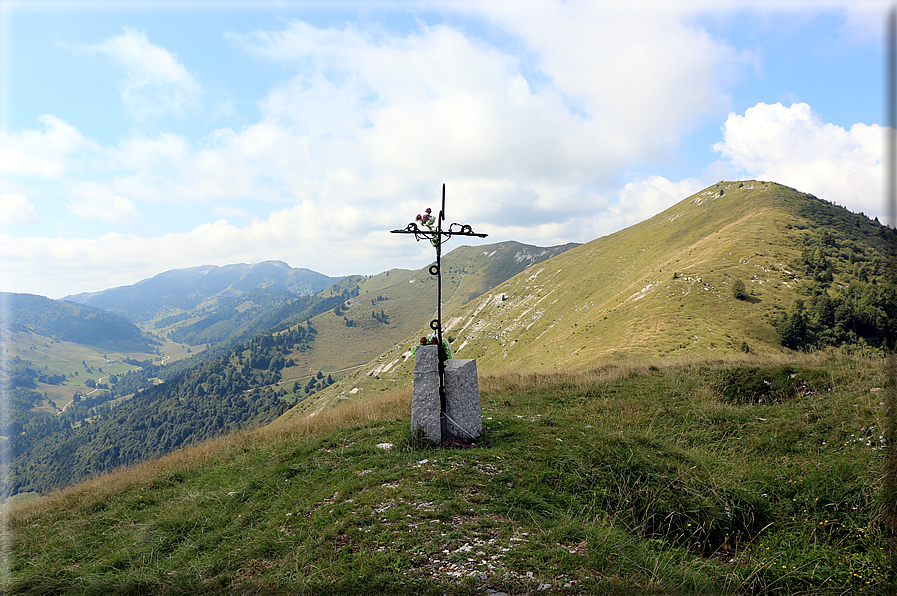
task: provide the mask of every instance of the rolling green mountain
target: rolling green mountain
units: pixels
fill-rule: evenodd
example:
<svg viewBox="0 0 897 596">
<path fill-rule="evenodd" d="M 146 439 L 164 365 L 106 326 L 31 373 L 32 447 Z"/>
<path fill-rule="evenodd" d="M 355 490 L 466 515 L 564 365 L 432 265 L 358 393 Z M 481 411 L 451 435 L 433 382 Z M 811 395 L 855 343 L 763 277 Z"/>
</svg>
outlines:
<svg viewBox="0 0 897 596">
<path fill-rule="evenodd" d="M 891 258 L 897 232 L 865 217 L 793 189 L 769 182 L 719 182 L 641 223 L 575 248 L 525 271 L 444 317 L 445 334 L 452 339 L 456 357 L 477 359 L 480 371 L 583 369 L 614 359 L 703 357 L 740 352 L 763 354 L 780 353 L 784 346 L 793 349 L 845 345 L 862 348 L 893 348 L 897 307 L 893 281 L 886 283 L 884 263 Z M 413 363 L 410 349 L 426 327 L 420 328 L 330 389 L 295 407 L 286 417 L 411 381 Z"/>
<path fill-rule="evenodd" d="M 235 345 L 247 342 L 262 333 L 278 333 L 311 319 L 316 330 L 315 338 L 300 351 L 285 354 L 296 367 L 285 372 L 285 380 L 306 377 L 319 371 L 334 372 L 361 365 L 413 331 L 420 323 L 434 318 L 435 300 L 430 291 L 436 282 L 425 267 L 417 271 L 394 269 L 375 276 L 349 275 L 316 294 L 297 298 L 288 294 L 272 295 L 267 289 L 256 289 L 235 298 L 219 298 L 209 305 L 187 313 L 163 317 L 154 322 L 160 333 L 167 327 L 167 337 L 174 341 L 196 345 L 206 344 L 206 349 L 166 369 L 164 378 L 169 378 L 224 354 Z M 445 309 L 456 308 L 530 266 L 575 247 L 575 243 L 545 248 L 513 242 L 505 242 L 476 247 L 460 246 L 443 257 Z M 392 315 L 397 311 L 404 314 L 399 318 Z"/>
<path fill-rule="evenodd" d="M 29 294 L 0 293 L 4 316 L 0 321 L 0 331 L 5 335 L 17 332 L 26 332 L 60 341 L 67 341 L 90 345 L 105 344 L 110 342 L 131 344 L 144 347 L 156 342 L 130 321 L 123 317 L 92 306 L 54 300 L 40 296 Z"/>
<path fill-rule="evenodd" d="M 175 343 L 202 346 L 203 350 L 195 350 L 189 359 L 170 370 L 170 374 L 176 374 L 220 356 L 235 345 L 242 343 L 289 319 L 302 320 L 333 306 L 319 305 L 322 300 L 314 295 L 339 280 L 304 268 L 293 268 L 280 261 L 268 261 L 256 264 L 237 264 L 220 267 L 210 265 L 168 271 L 132 285 L 66 297 L 72 301 L 93 305 L 129 318 L 146 330 Z"/>
<path fill-rule="evenodd" d="M 210 265 L 167 271 L 132 285 L 119 287 L 92 293 L 83 293 L 65 297 L 70 301 L 91 305 L 129 318 L 138 323 L 145 323 L 161 316 L 183 315 L 217 299 L 239 297 L 262 288 L 273 295 L 290 294 L 298 297 L 313 294 L 331 285 L 338 280 L 304 268 L 295 269 L 280 261 L 267 261 L 256 264 L 235 264 L 222 267 Z"/>
<path fill-rule="evenodd" d="M 415 271 L 394 269 L 372 277 L 350 276 L 318 295 L 331 297 L 339 293 L 350 297 L 333 305 L 331 309 L 310 319 L 317 333 L 308 350 L 291 355 L 297 367 L 293 372 L 302 375 L 321 370 L 330 372 L 364 364 L 427 324 L 436 316 L 436 280 L 425 267 Z M 451 312 L 493 288 L 498 284 L 531 267 L 579 245 L 571 244 L 543 248 L 511 241 L 478 246 L 459 246 L 442 258 L 443 294 L 443 312 Z"/>
</svg>

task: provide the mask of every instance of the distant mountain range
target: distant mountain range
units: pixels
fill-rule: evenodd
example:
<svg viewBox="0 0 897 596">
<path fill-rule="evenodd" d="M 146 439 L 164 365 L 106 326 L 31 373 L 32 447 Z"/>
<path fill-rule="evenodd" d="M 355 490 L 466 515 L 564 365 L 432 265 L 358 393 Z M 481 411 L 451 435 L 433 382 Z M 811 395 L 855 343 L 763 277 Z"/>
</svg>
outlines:
<svg viewBox="0 0 897 596">
<path fill-rule="evenodd" d="M 124 316 L 138 323 L 144 323 L 162 315 L 192 311 L 215 300 L 228 299 L 232 300 L 262 290 L 270 295 L 287 294 L 299 297 L 317 293 L 339 280 L 304 268 L 293 268 L 281 261 L 267 261 L 257 264 L 235 264 L 222 267 L 210 265 L 167 271 L 132 285 L 113 288 L 97 292 L 66 296 L 63 300 L 90 305 Z"/>
</svg>

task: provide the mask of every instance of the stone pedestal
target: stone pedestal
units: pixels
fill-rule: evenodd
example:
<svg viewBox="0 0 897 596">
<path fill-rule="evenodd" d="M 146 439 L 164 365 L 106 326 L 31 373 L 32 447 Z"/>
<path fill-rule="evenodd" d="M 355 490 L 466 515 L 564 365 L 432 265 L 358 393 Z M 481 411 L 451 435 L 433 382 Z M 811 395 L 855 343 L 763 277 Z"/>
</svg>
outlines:
<svg viewBox="0 0 897 596">
<path fill-rule="evenodd" d="M 436 443 L 441 443 L 442 439 L 440 408 L 438 359 L 437 346 L 433 345 L 416 347 L 411 420 L 411 435 L 416 436 L 419 432 L 425 438 Z"/>
<path fill-rule="evenodd" d="M 476 439 L 482 432 L 482 421 L 476 364 L 476 360 L 452 359 L 445 361 L 446 411 L 447 417 L 444 431 L 441 417 L 439 387 L 438 356 L 437 345 L 417 346 L 415 358 L 414 382 L 412 400 L 411 432 L 413 436 L 419 433 L 428 440 L 437 443 L 452 439 Z"/>
<path fill-rule="evenodd" d="M 448 419 L 446 425 L 447 439 L 477 439 L 482 432 L 482 420 L 476 361 L 472 359 L 450 359 L 445 361 L 446 410 Z"/>
</svg>

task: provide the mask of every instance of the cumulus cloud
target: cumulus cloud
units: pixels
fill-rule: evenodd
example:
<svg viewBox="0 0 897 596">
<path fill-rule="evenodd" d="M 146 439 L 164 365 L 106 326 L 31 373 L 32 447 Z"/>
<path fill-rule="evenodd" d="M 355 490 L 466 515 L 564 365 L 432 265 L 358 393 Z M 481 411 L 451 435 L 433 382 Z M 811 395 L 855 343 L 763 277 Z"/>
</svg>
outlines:
<svg viewBox="0 0 897 596">
<path fill-rule="evenodd" d="M 171 113 L 180 114 L 184 108 L 195 104 L 202 90 L 200 85 L 173 53 L 149 41 L 146 33 L 126 27 L 123 33 L 88 48 L 105 55 L 124 69 L 126 76 L 120 88 L 121 98 L 136 117 L 143 118 Z"/>
<path fill-rule="evenodd" d="M 849 129 L 822 121 L 806 103 L 797 103 L 785 108 L 781 103 L 771 104 L 759 103 L 745 111 L 744 115 L 730 114 L 723 127 L 723 140 L 713 147 L 729 162 L 748 177 L 775 181 L 849 207 L 853 211 L 880 215 L 884 213 L 881 163 L 884 132 L 879 125 L 855 124 Z"/>
<path fill-rule="evenodd" d="M 107 222 L 120 222 L 135 219 L 138 215 L 138 211 L 134 202 L 125 197 L 117 195 L 106 185 L 98 183 L 81 181 L 74 184 L 71 190 L 71 199 L 66 205 L 69 211 L 75 215 L 88 219 L 95 219 Z"/>
<path fill-rule="evenodd" d="M 706 31 L 687 22 L 692 11 L 674 3 L 604 3 L 581 0 L 559 3 L 548 0 L 533 0 L 524 11 L 510 2 L 493 2 L 468 5 L 471 9 L 482 13 L 521 40 L 532 55 L 538 70 L 570 107 L 595 124 L 595 143 L 605 145 L 628 160 L 654 157 L 674 147 L 688 125 L 726 110 L 730 102 L 725 84 L 746 66 L 755 66 L 758 58 L 752 53 L 738 52 L 722 40 L 712 38 Z"/>
<path fill-rule="evenodd" d="M 402 35 L 375 34 L 349 25 L 339 29 L 321 29 L 300 21 L 289 21 L 282 29 L 230 37 L 260 58 L 289 62 L 297 74 L 272 88 L 261 104 L 263 119 L 240 129 L 223 128 L 208 134 L 202 147 L 191 147 L 186 139 L 167 133 L 153 139 L 132 139 L 116 150 L 115 162 L 133 170 L 113 181 L 117 192 L 135 199 L 208 202 L 233 199 L 284 202 L 312 201 L 323 212 L 334 198 L 369 212 L 398 216 L 397 206 L 411 210 L 445 180 L 452 186 L 455 213 L 474 221 L 486 221 L 501 212 L 498 225 L 511 230 L 562 223 L 595 212 L 622 169 L 635 161 L 665 158 L 689 123 L 715 110 L 724 116 L 728 100 L 718 81 L 720 71 L 736 71 L 744 61 L 731 48 L 676 20 L 653 19 L 649 30 L 663 36 L 664 43 L 653 46 L 643 27 L 636 36 L 637 13 L 593 7 L 590 3 L 556 7 L 539 2 L 531 19 L 493 10 L 488 16 L 517 34 L 540 61 L 535 71 L 518 55 L 481 42 L 448 25 L 426 26 Z M 527 234 L 526 240 L 556 236 L 542 230 Z"/>
<path fill-rule="evenodd" d="M 17 133 L 0 132 L 0 174 L 21 176 L 30 175 L 45 178 L 59 178 L 70 169 L 69 159 L 79 151 L 86 149 L 97 149 L 97 145 L 88 140 L 74 127 L 54 116 L 44 114 L 37 119 L 44 127 L 44 131 L 28 130 Z"/>
<path fill-rule="evenodd" d="M 349 149 L 379 171 L 413 171 L 420 176 L 491 177 L 603 184 L 624 164 L 657 157 L 674 148 L 686 126 L 714 111 L 725 115 L 729 101 L 719 81 L 720 73 L 737 71 L 745 59 L 703 31 L 662 15 L 610 8 L 607 4 L 530 2 L 526 11 L 506 3 L 485 3 L 485 15 L 518 37 L 538 63 L 535 69 L 520 56 L 480 42 L 451 27 L 438 25 L 400 36 L 366 34 L 351 27 L 322 30 L 296 20 L 280 31 L 258 33 L 237 39 L 258 56 L 296 63 L 300 72 L 293 80 L 274 91 L 265 102 L 265 115 L 274 120 L 292 123 L 307 138 L 317 140 L 324 134 L 349 144 L 329 143 L 335 149 Z M 340 130 L 320 130 L 321 125 L 340 122 Z M 330 157 L 326 144 L 318 156 Z"/>
<path fill-rule="evenodd" d="M 0 195 L 0 225 L 28 225 L 40 223 L 41 219 L 38 215 L 33 204 L 21 195 L 14 193 L 5 193 Z"/>
<path fill-rule="evenodd" d="M 133 135 L 106 149 L 80 183 L 71 172 L 72 156 L 90 145 L 76 129 L 51 116 L 41 117 L 46 131 L 0 135 L 0 171 L 55 178 L 66 191 L 68 211 L 80 217 L 120 224 L 155 209 L 187 206 L 206 217 L 179 221 L 180 235 L 158 228 L 94 238 L 0 238 L 0 253 L 26 278 L 40 268 L 49 284 L 74 292 L 133 282 L 168 268 L 277 259 L 332 274 L 371 273 L 433 258 L 430 247 L 388 234 L 426 207 L 438 208 L 441 183 L 447 183 L 449 221 L 468 223 L 494 241 L 513 239 L 543 245 L 589 240 L 644 220 L 706 185 L 707 176 L 739 175 L 772 179 L 845 204 L 878 200 L 879 127 L 856 124 L 848 130 L 820 122 L 808 107 L 758 105 L 741 115 L 729 114 L 718 149 L 722 159 L 698 177 L 675 181 L 658 175 L 632 181 L 630 171 L 677 164 L 680 137 L 709 122 L 719 125 L 730 111 L 729 82 L 759 64 L 759 57 L 711 36 L 691 17 L 719 6 L 708 1 L 637 2 L 627 6 L 583 0 L 531 0 L 523 10 L 514 2 L 436 4 L 458 26 L 425 24 L 399 34 L 357 24 L 324 29 L 298 20 L 285 21 L 276 29 L 229 36 L 242 49 L 290 74 L 257 96 L 260 118 L 193 138 L 171 129 L 148 136 Z M 197 103 L 204 91 L 177 56 L 133 28 L 92 47 L 124 68 L 121 98 L 138 118 L 181 113 Z M 501 30 L 500 36 L 477 37 L 479 28 Z M 745 6 L 734 1 L 722 9 L 734 15 Z M 264 209 L 267 202 L 268 218 L 250 218 Z M 462 26 L 468 16 L 478 27 Z"/>
</svg>

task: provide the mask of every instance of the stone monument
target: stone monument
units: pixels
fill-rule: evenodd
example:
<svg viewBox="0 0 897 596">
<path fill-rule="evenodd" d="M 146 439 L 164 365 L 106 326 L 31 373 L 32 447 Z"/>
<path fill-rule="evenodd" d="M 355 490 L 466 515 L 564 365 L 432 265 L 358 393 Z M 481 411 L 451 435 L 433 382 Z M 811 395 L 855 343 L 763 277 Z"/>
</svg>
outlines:
<svg viewBox="0 0 897 596">
<path fill-rule="evenodd" d="M 450 359 L 445 362 L 446 424 L 447 440 L 456 439 L 476 439 L 482 432 L 482 420 L 476 361 L 472 359 Z"/>
<path fill-rule="evenodd" d="M 438 351 L 437 345 L 418 346 L 415 352 L 415 366 L 412 398 L 411 429 L 412 436 L 419 434 L 430 441 L 438 443 L 442 443 L 442 426 L 440 404 L 440 393 Z"/>
<path fill-rule="evenodd" d="M 475 440 L 482 432 L 482 422 L 476 360 L 453 359 L 442 353 L 443 340 L 441 321 L 441 249 L 444 242 L 457 235 L 483 238 L 488 235 L 473 233 L 471 226 L 453 223 L 443 230 L 442 223 L 445 218 L 445 187 L 443 183 L 441 208 L 437 216 L 432 216 L 429 208 L 405 228 L 391 233 L 413 234 L 417 240 L 428 240 L 436 249 L 436 263 L 429 268 L 429 273 L 437 277 L 437 317 L 429 323 L 436 336 L 436 345 L 419 345 L 415 351 L 415 366 L 412 402 L 411 435 L 420 434 L 433 442 L 440 443 L 451 440 Z"/>
</svg>

